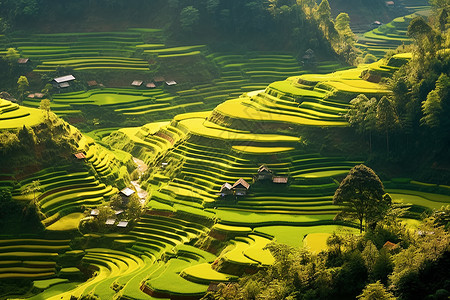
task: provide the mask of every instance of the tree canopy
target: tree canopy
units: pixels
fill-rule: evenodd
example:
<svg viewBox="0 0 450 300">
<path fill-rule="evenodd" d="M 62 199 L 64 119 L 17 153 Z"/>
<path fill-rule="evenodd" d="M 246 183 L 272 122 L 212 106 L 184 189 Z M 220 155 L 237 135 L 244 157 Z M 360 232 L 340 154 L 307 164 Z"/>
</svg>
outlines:
<svg viewBox="0 0 450 300">
<path fill-rule="evenodd" d="M 333 204 L 342 206 L 342 212 L 338 214 L 337 218 L 350 219 L 357 219 L 359 222 L 359 226 L 361 233 L 363 230 L 363 221 L 368 225 L 372 225 L 383 218 L 391 204 L 391 198 L 385 193 L 383 184 L 379 178 L 371 168 L 361 164 L 352 168 L 349 173 L 340 184 L 334 195 L 333 200 Z"/>
</svg>

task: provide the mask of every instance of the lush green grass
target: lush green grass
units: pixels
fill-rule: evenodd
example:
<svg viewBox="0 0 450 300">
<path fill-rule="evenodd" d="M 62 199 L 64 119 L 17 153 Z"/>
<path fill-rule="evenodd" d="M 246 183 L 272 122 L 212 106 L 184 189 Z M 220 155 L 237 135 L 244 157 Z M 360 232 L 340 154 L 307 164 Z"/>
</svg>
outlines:
<svg viewBox="0 0 450 300">
<path fill-rule="evenodd" d="M 260 232 L 274 237 L 276 242 L 286 244 L 295 247 L 301 247 L 303 244 L 304 237 L 309 234 L 318 233 L 322 233 L 329 234 L 335 232 L 339 233 L 341 232 L 346 233 L 350 232 L 356 234 L 357 230 L 353 228 L 334 225 L 319 225 L 317 226 L 267 226 L 254 228 L 256 232 Z"/>
</svg>

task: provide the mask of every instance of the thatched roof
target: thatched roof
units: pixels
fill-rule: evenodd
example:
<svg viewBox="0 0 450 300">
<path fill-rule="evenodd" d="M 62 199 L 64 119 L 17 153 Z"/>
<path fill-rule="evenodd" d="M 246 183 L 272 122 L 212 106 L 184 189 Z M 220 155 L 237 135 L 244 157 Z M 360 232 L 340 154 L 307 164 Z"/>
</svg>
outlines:
<svg viewBox="0 0 450 300">
<path fill-rule="evenodd" d="M 265 172 L 272 173 L 272 171 L 265 165 L 261 165 L 258 170 L 258 173 Z"/>
<path fill-rule="evenodd" d="M 232 189 L 239 188 L 239 186 L 241 186 L 246 189 L 249 189 L 250 185 L 250 184 L 246 182 L 243 178 L 240 178 L 240 179 L 236 181 L 232 187 Z"/>
<path fill-rule="evenodd" d="M 228 183 L 224 183 L 221 187 L 220 192 L 227 191 L 228 189 L 228 191 L 232 189 L 232 185 Z"/>
<path fill-rule="evenodd" d="M 288 181 L 288 177 L 286 176 L 275 176 L 277 177 L 273 177 L 273 183 L 282 184 L 286 184 Z"/>
</svg>

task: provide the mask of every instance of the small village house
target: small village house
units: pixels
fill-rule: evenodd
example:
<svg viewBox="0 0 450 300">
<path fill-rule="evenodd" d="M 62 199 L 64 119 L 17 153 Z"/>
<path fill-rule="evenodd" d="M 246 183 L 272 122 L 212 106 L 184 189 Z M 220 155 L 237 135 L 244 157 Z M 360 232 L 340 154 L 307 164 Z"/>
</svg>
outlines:
<svg viewBox="0 0 450 300">
<path fill-rule="evenodd" d="M 257 181 L 272 180 L 273 176 L 273 172 L 265 165 L 263 163 L 258 169 L 257 175 L 256 178 Z"/>
<path fill-rule="evenodd" d="M 248 183 L 242 178 L 240 178 L 240 179 L 236 181 L 232 187 L 232 191 L 233 190 L 235 195 L 238 196 L 245 196 L 250 187 L 249 183 Z"/>
<path fill-rule="evenodd" d="M 224 197 L 228 195 L 232 195 L 233 194 L 232 185 L 228 183 L 224 183 L 221 188 L 220 191 L 221 198 L 222 197 Z"/>
<path fill-rule="evenodd" d="M 66 88 L 70 86 L 70 82 L 76 79 L 75 78 L 73 75 L 65 75 L 67 76 L 58 77 L 53 79 L 52 81 L 52 85 L 56 88 Z"/>
</svg>

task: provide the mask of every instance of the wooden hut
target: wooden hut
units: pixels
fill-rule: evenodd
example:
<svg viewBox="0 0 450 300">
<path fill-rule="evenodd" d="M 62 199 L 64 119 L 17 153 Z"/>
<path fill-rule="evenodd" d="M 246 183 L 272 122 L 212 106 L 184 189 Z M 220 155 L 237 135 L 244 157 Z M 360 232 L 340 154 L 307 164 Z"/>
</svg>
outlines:
<svg viewBox="0 0 450 300">
<path fill-rule="evenodd" d="M 236 196 L 245 196 L 250 186 L 243 178 L 240 178 L 240 179 L 236 181 L 232 187 L 232 189 L 234 192 Z"/>
<path fill-rule="evenodd" d="M 233 194 L 232 185 L 228 183 L 224 183 L 221 188 L 220 191 L 220 193 L 221 197 L 225 197 L 225 196 Z"/>
<path fill-rule="evenodd" d="M 272 180 L 273 176 L 273 172 L 265 165 L 261 165 L 258 169 L 257 178 L 255 178 L 259 181 L 268 180 Z"/>
<path fill-rule="evenodd" d="M 70 82 L 76 79 L 75 78 L 73 75 L 65 75 L 67 76 L 58 77 L 53 79 L 52 82 L 53 86 L 57 88 L 65 88 L 70 86 L 69 82 Z"/>
</svg>

